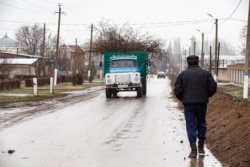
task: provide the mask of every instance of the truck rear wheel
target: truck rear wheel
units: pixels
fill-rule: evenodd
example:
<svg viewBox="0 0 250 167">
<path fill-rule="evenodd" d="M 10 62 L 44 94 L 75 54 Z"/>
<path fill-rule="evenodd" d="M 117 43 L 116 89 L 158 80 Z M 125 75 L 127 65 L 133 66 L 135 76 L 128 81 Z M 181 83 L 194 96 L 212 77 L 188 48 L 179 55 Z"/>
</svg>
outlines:
<svg viewBox="0 0 250 167">
<path fill-rule="evenodd" d="M 112 94 L 111 95 L 111 90 L 110 89 L 106 89 L 106 98 L 110 98 Z"/>
<path fill-rule="evenodd" d="M 113 91 L 113 93 L 112 93 L 115 98 L 117 95 L 117 91 Z"/>
<path fill-rule="evenodd" d="M 137 89 L 137 97 L 141 97 L 142 95 L 142 88 L 140 87 L 138 88 Z"/>
</svg>

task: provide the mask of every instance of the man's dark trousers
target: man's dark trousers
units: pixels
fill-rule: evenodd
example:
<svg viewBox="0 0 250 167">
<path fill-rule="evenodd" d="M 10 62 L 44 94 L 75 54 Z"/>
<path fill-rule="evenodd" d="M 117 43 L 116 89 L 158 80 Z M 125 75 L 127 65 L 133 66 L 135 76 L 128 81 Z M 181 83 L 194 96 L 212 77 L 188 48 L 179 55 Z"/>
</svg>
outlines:
<svg viewBox="0 0 250 167">
<path fill-rule="evenodd" d="M 206 115 L 207 105 L 206 103 L 202 104 L 192 104 L 184 105 L 184 113 L 186 121 L 186 125 L 188 137 L 190 144 L 192 143 L 196 143 L 197 138 L 201 140 L 205 140 L 206 138 Z"/>
</svg>

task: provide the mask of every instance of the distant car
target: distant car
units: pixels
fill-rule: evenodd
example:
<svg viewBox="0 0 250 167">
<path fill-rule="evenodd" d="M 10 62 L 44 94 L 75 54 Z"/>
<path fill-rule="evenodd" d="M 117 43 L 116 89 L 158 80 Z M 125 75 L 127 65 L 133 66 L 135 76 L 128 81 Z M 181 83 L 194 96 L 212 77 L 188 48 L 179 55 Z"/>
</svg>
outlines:
<svg viewBox="0 0 250 167">
<path fill-rule="evenodd" d="M 165 76 L 165 72 L 158 72 L 157 75 L 158 80 L 160 78 L 164 78 L 165 80 L 166 74 Z"/>
</svg>

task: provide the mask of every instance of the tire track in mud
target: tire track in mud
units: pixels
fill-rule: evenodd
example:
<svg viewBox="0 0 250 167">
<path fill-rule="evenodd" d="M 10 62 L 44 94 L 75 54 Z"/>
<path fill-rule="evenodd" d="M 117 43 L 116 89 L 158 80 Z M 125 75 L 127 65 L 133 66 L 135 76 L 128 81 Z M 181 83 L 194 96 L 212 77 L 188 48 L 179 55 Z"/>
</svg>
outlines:
<svg viewBox="0 0 250 167">
<path fill-rule="evenodd" d="M 67 94 L 66 96 L 52 99 L 48 100 L 44 100 L 36 102 L 23 102 L 12 104 L 9 106 L 0 107 L 0 131 L 5 128 L 6 128 L 10 127 L 14 125 L 30 119 L 34 119 L 36 117 L 54 112 L 58 111 L 61 108 L 63 108 L 72 104 L 80 102 L 83 100 L 87 100 L 95 97 L 99 95 L 101 90 L 99 89 L 95 89 L 91 89 L 85 90 L 81 92 L 72 93 L 72 92 Z M 10 110 L 15 110 L 15 112 L 10 112 Z M 19 111 L 16 109 L 20 108 Z"/>
</svg>

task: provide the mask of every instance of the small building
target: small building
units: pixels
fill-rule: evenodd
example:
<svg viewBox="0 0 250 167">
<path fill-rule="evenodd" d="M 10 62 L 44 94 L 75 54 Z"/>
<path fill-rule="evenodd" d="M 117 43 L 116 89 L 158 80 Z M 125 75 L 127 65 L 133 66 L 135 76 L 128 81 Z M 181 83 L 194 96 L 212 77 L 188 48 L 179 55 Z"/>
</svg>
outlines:
<svg viewBox="0 0 250 167">
<path fill-rule="evenodd" d="M 243 55 L 221 55 L 219 56 L 218 67 L 218 73 L 217 80 L 220 82 L 229 82 L 240 86 L 243 85 L 244 80 L 245 56 Z M 205 59 L 205 69 L 209 69 L 209 64 L 210 60 L 208 59 L 211 58 L 207 55 L 206 54 L 204 61 Z M 214 65 L 215 65 L 214 61 L 214 57 L 212 57 L 211 63 L 212 61 L 211 73 L 213 74 L 215 73 L 215 69 Z"/>
<path fill-rule="evenodd" d="M 243 86 L 244 82 L 244 78 L 245 64 L 235 64 L 233 65 L 228 65 L 227 70 L 227 78 L 229 82 L 234 84 L 236 85 Z M 248 83 L 250 86 L 250 78 L 248 78 Z M 249 74 L 250 74 L 249 71 L 250 73 L 250 68 L 249 66 L 248 73 Z"/>
<path fill-rule="evenodd" d="M 62 63 L 61 64 L 60 70 L 66 71 L 70 71 L 72 74 L 77 73 L 83 73 L 84 69 L 84 59 L 85 53 L 81 47 L 77 45 L 62 45 L 60 48 L 62 52 L 61 55 L 61 59 L 65 61 Z"/>
<path fill-rule="evenodd" d="M 0 71 L 1 74 L 3 75 L 7 75 L 10 77 L 8 78 L 13 78 L 16 76 L 36 76 L 37 74 L 37 67 L 39 63 L 38 62 L 38 58 L 22 59 L 16 58 L 8 59 L 4 59 L 0 58 L 0 63 L 3 70 Z"/>
<path fill-rule="evenodd" d="M 5 77 L 12 78 L 19 76 L 22 78 L 22 77 L 29 76 L 44 76 L 48 75 L 53 74 L 53 68 L 54 62 L 51 62 L 47 59 L 40 56 L 30 55 L 20 54 L 16 54 L 4 52 L 0 52 L 0 75 Z"/>
</svg>

